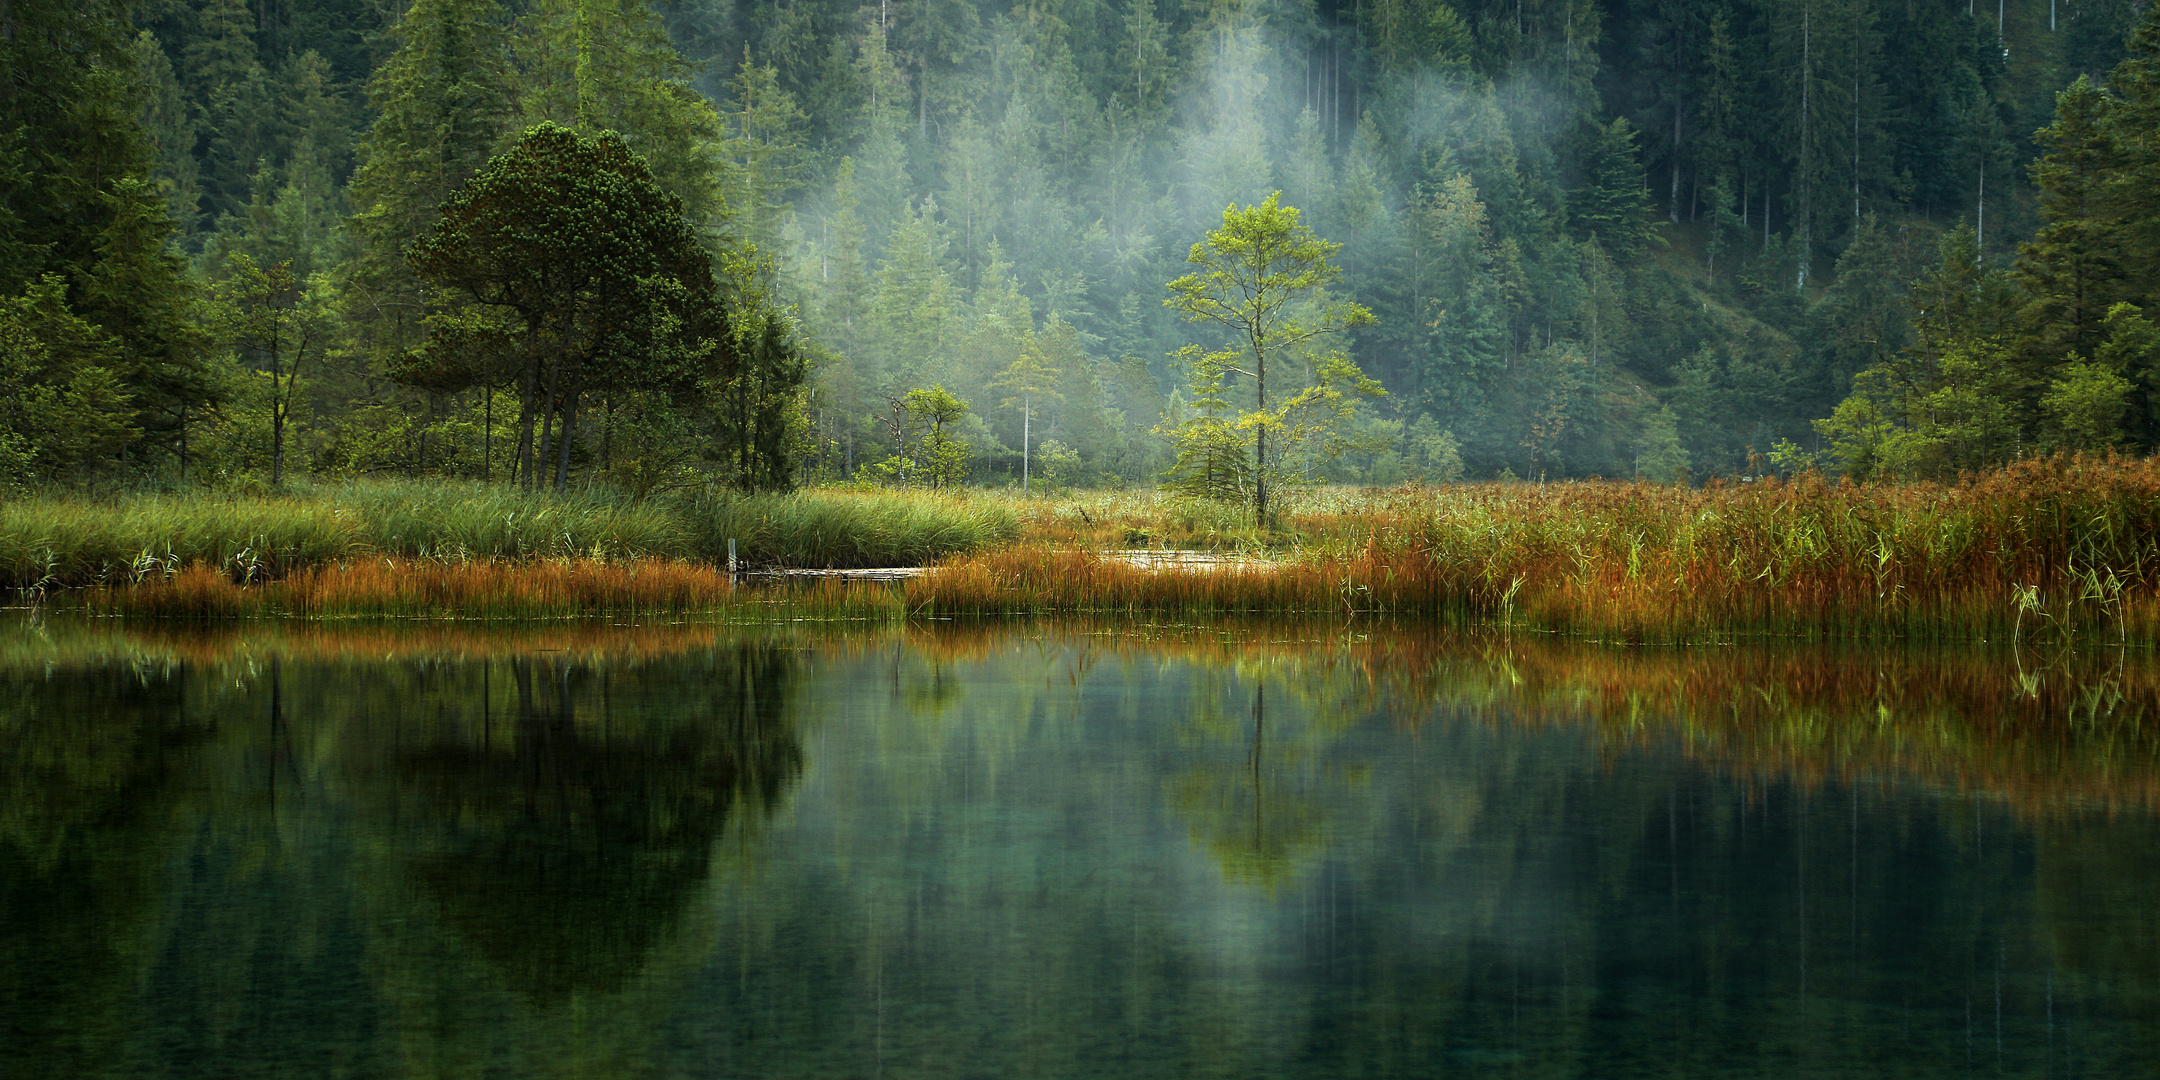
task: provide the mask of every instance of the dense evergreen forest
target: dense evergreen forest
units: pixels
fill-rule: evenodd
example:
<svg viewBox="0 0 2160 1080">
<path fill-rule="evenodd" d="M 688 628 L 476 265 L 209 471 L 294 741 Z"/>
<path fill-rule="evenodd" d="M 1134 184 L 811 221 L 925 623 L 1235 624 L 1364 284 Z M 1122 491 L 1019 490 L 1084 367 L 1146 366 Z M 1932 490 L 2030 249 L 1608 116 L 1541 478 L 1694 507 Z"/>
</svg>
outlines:
<svg viewBox="0 0 2160 1080">
<path fill-rule="evenodd" d="M 17 483 L 119 477 L 166 483 L 388 472 L 662 489 L 702 475 L 747 488 L 823 479 L 1156 483 L 1173 462 L 1180 425 L 1238 410 L 1240 390 L 1178 358 L 1220 344 L 1165 303 L 1194 243 L 1273 191 L 1337 251 L 1313 302 L 1369 310 L 1331 342 L 1387 392 L 1348 399 L 1325 453 L 1291 464 L 1313 478 L 1369 483 L 1502 476 L 1706 476 L 1816 463 L 1852 475 L 1934 476 L 2053 448 L 2153 449 L 2160 434 L 2160 67 L 2160 15 L 2129 0 L 1734 0 L 1115 0 L 5 0 L 0 18 L 0 470 Z M 604 255 L 574 234 L 599 199 L 631 199 L 644 241 Z M 1280 395 L 1325 378 L 1318 353 L 1278 364 Z M 507 212 L 498 190 L 561 201 Z"/>
</svg>

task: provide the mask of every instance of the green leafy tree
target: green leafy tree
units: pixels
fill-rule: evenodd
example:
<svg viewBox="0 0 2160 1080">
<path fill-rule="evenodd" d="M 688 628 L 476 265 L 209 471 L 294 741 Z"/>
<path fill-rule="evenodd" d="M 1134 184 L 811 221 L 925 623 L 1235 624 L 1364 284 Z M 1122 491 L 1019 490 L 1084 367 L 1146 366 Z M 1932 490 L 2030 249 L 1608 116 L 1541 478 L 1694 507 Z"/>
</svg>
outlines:
<svg viewBox="0 0 2160 1080">
<path fill-rule="evenodd" d="M 491 313 L 442 327 L 402 373 L 407 381 L 445 388 L 478 383 L 503 368 L 490 361 L 511 354 L 521 407 L 518 460 L 527 484 L 537 483 L 548 467 L 551 422 L 555 420 L 553 486 L 565 487 L 580 404 L 588 391 L 695 389 L 729 342 L 709 259 L 676 198 L 660 188 L 646 164 L 611 132 L 591 138 L 544 121 L 446 202 L 437 226 L 410 248 L 409 261 L 420 280 L 459 292 Z"/>
<path fill-rule="evenodd" d="M 287 432 L 303 371 L 319 366 L 334 335 L 326 281 L 297 279 L 289 262 L 260 267 L 245 254 L 235 253 L 228 257 L 227 278 L 211 292 L 220 334 L 246 368 L 267 380 L 265 399 L 269 405 L 271 484 L 282 485 L 285 472 Z"/>
<path fill-rule="evenodd" d="M 970 404 L 948 392 L 941 384 L 915 389 L 892 401 L 888 424 L 898 453 L 867 470 L 896 484 L 941 489 L 965 481 L 972 458 L 972 448 L 955 434 L 956 427 L 969 414 Z"/>
<path fill-rule="evenodd" d="M 2113 306 L 2108 313 L 2104 325 L 2105 335 L 2096 352 L 2095 361 L 2109 370 L 2126 378 L 2131 384 L 2131 414 L 2127 421 L 2133 444 L 2147 450 L 2160 445 L 2160 329 L 2133 304 L 2124 301 Z"/>
<path fill-rule="evenodd" d="M 1290 450 L 1318 451 L 1322 456 L 1339 455 L 1346 447 L 1336 438 L 1358 395 L 1372 396 L 1382 391 L 1339 350 L 1314 351 L 1320 340 L 1375 321 L 1369 310 L 1353 302 L 1329 298 L 1324 290 L 1343 275 L 1332 260 L 1341 245 L 1321 239 L 1299 221 L 1298 208 L 1279 205 L 1277 192 L 1255 206 L 1225 208 L 1221 226 L 1191 248 L 1186 261 L 1198 269 L 1170 281 L 1165 305 L 1189 322 L 1213 324 L 1228 333 L 1228 340 L 1213 351 L 1190 345 L 1178 354 L 1191 367 L 1196 387 L 1218 387 L 1230 374 L 1249 378 L 1253 386 L 1253 409 L 1239 412 L 1227 430 L 1251 437 L 1252 505 L 1258 522 L 1269 521 L 1269 480 L 1287 478 Z M 1310 379 L 1302 389 L 1269 402 L 1269 361 L 1276 361 L 1279 386 L 1287 363 L 1305 362 Z M 1219 442 L 1224 436 L 1223 417 L 1201 418 L 1188 435 L 1179 434 L 1182 461 L 1190 440 Z"/>
<path fill-rule="evenodd" d="M 1671 483 L 1684 479 L 1689 465 L 1689 455 L 1679 436 L 1678 418 L 1669 405 L 1648 416 L 1638 441 L 1635 468 L 1637 477 L 1659 483 Z"/>
<path fill-rule="evenodd" d="M 2132 387 L 2128 379 L 2105 365 L 2077 359 L 2074 354 L 2040 398 L 2040 408 L 2056 444 L 2069 449 L 2098 450 L 2116 446 L 2123 438 Z"/>
</svg>

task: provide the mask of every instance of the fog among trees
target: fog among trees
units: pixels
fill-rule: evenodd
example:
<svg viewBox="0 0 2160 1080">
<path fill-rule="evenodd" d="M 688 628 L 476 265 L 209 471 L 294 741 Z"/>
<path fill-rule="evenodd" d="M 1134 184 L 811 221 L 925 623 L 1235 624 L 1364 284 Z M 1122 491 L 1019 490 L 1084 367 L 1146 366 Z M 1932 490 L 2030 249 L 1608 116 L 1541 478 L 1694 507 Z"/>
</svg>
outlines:
<svg viewBox="0 0 2160 1080">
<path fill-rule="evenodd" d="M 0 14 L 0 472 L 15 484 L 127 477 L 174 483 L 391 473 L 661 489 L 699 483 L 1191 483 L 1194 421 L 1254 396 L 1213 330 L 1166 301 L 1227 208 L 1293 207 L 1340 272 L 1296 300 L 1316 316 L 1351 304 L 1372 315 L 1269 362 L 1267 401 L 1328 389 L 1339 360 L 1384 391 L 1332 397 L 1323 453 L 1266 463 L 1302 479 L 1375 484 L 1514 476 L 1698 478 L 1813 465 L 1855 476 L 1938 476 L 2038 452 L 2160 445 L 2160 149 L 2160 16 L 2134 0 L 1367 0 L 1363 3 L 823 0 L 14 0 Z M 552 226 L 489 254 L 444 239 L 486 216 L 475 178 L 503 177 L 541 131 L 560 160 L 599 161 L 577 198 L 633 198 L 652 248 L 626 261 Z M 560 302 L 518 307 L 482 273 L 522 268 Z"/>
</svg>

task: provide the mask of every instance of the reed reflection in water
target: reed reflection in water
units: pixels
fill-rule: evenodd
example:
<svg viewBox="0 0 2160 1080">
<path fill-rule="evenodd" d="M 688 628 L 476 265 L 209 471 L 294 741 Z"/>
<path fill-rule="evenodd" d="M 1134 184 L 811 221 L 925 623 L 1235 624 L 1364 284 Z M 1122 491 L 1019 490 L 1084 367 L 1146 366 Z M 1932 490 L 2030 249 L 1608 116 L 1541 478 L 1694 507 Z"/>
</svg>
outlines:
<svg viewBox="0 0 2160 1080">
<path fill-rule="evenodd" d="M 565 624 L 487 631 L 295 628 L 167 632 L 56 625 L 0 635 L 0 1073 L 81 1076 L 960 1076 L 1423 1076 L 1464 1071 L 1529 1076 L 1848 1074 L 2146 1076 L 2160 1071 L 2155 780 L 2160 673 L 2144 658 L 2114 655 L 1630 650 L 1384 627 L 1051 627 L 741 635 L 710 626 L 610 628 Z"/>
</svg>

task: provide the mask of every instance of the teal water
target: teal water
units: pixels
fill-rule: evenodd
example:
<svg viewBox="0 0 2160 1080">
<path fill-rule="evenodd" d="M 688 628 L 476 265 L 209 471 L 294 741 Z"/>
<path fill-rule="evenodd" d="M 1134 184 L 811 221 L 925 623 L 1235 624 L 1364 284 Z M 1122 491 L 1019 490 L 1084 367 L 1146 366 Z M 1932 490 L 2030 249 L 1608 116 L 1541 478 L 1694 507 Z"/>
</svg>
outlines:
<svg viewBox="0 0 2160 1080">
<path fill-rule="evenodd" d="M 2136 671 L 2057 673 L 2085 726 L 2030 743 L 1998 741 L 2018 712 L 1957 715 L 1991 699 L 1993 657 L 1909 659 L 1895 679 L 1962 688 L 1902 718 L 1906 697 L 1799 692 L 1873 663 L 1780 655 L 1747 729 L 1717 726 L 1747 710 L 1676 658 L 1458 641 L 1406 654 L 1348 638 L 1199 644 L 1041 630 L 855 636 L 433 639 L 127 638 L 90 628 L 73 637 L 17 633 L 0 656 L 0 1077 L 1145 1077 L 2160 1076 L 2160 834 L 2150 809 L 2149 681 Z"/>
</svg>

